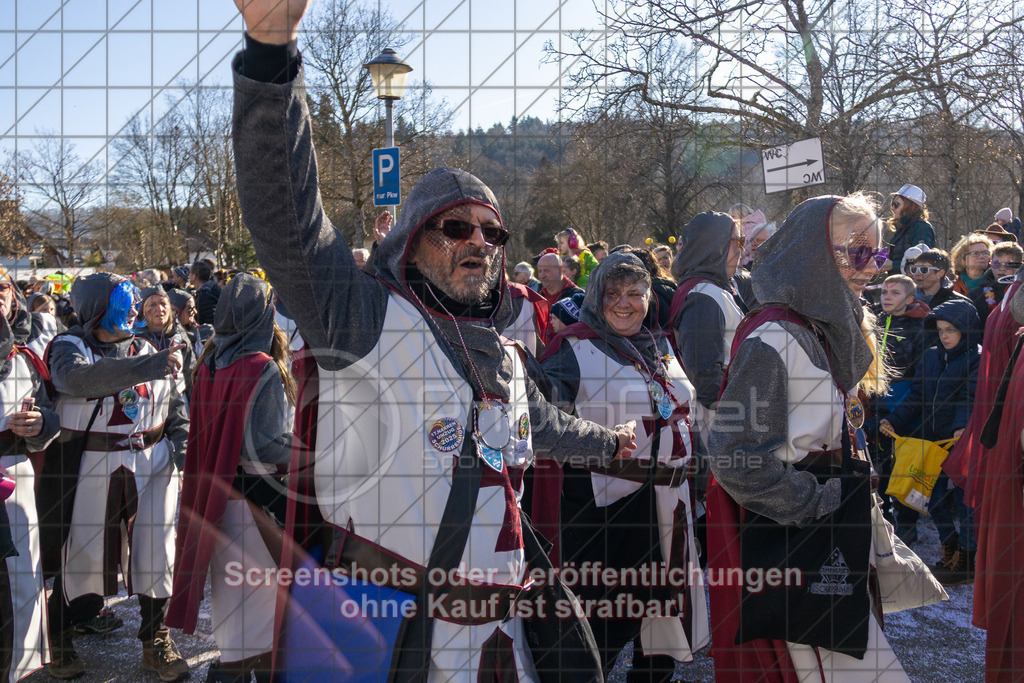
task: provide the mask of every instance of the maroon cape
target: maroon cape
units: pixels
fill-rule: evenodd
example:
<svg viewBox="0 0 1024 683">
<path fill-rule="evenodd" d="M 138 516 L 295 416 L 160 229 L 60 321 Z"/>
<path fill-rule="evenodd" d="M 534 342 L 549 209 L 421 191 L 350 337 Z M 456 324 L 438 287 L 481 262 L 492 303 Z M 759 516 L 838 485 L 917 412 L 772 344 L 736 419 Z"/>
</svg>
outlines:
<svg viewBox="0 0 1024 683">
<path fill-rule="evenodd" d="M 1012 371 L 995 446 L 986 452 L 978 467 L 979 504 L 975 519 L 978 541 L 974 590 L 974 607 L 973 618 L 975 625 L 987 629 L 986 656 L 986 681 L 1024 681 L 1024 491 L 1024 469 L 1022 463 L 1021 433 L 1024 428 L 1024 410 L 1018 409 L 1024 402 L 1024 362 L 1018 361 Z"/>
<path fill-rule="evenodd" d="M 271 358 L 262 352 L 245 357 L 218 371 L 211 377 L 207 367 L 199 368 L 193 390 L 190 411 L 190 425 L 184 471 L 184 479 L 176 538 L 176 556 L 172 595 L 168 609 L 167 624 L 189 633 L 194 633 L 207 574 L 219 528 L 237 470 L 244 441 L 244 430 L 250 398 L 258 386 L 260 378 Z"/>
<path fill-rule="evenodd" d="M 1016 334 L 1020 326 L 1011 315 L 1008 303 L 1021 284 L 1015 282 L 1007 289 L 1004 298 L 1008 306 L 998 308 L 991 313 L 986 322 L 975 395 L 975 401 L 971 416 L 963 434 L 941 467 L 956 485 L 964 489 L 966 493 L 965 503 L 977 509 L 983 494 L 983 483 L 976 475 L 986 452 L 980 441 L 982 429 L 992 409 L 1000 382 L 1016 341 Z"/>
<path fill-rule="evenodd" d="M 742 567 L 740 533 L 744 511 L 712 477 L 708 489 L 706 500 L 707 551 L 709 580 L 709 596 L 712 637 L 711 655 L 714 661 L 716 680 L 743 683 L 795 683 L 798 679 L 784 640 L 758 639 L 739 644 L 735 640 L 740 627 L 743 592 L 742 582 L 728 580 L 730 572 Z M 789 321 L 808 328 L 810 323 L 785 306 L 772 305 L 749 313 L 738 326 L 729 356 L 734 357 L 742 342 L 763 323 L 771 321 Z M 723 388 L 728 380 L 728 373 Z"/>
</svg>

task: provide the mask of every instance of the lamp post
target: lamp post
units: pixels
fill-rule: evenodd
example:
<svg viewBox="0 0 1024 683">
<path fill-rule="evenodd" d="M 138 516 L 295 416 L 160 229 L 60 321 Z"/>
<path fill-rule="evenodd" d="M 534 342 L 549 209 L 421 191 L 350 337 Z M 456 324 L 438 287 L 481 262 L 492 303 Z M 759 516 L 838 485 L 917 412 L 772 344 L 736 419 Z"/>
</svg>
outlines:
<svg viewBox="0 0 1024 683">
<path fill-rule="evenodd" d="M 390 148 L 394 146 L 393 135 L 393 103 L 403 96 L 407 74 L 414 69 L 402 60 L 392 48 L 385 48 L 375 59 L 363 65 L 370 73 L 376 96 L 384 101 L 386 114 L 385 127 L 385 147 Z M 397 216 L 397 207 L 388 207 L 393 215 Z"/>
</svg>

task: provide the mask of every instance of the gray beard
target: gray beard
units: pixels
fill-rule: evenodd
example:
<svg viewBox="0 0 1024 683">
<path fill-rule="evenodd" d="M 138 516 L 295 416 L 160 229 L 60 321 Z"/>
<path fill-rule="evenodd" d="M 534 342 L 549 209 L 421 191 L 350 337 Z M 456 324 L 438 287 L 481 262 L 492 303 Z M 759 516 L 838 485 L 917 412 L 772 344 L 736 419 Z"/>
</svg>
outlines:
<svg viewBox="0 0 1024 683">
<path fill-rule="evenodd" d="M 418 264 L 420 269 L 426 280 L 439 289 L 448 297 L 463 304 L 470 305 L 485 303 L 489 299 L 490 291 L 498 285 L 500 274 L 497 264 L 498 260 L 496 256 L 490 259 L 485 267 L 485 271 L 481 276 L 470 278 L 457 285 L 451 278 L 446 267 L 429 265 L 425 263 Z"/>
</svg>

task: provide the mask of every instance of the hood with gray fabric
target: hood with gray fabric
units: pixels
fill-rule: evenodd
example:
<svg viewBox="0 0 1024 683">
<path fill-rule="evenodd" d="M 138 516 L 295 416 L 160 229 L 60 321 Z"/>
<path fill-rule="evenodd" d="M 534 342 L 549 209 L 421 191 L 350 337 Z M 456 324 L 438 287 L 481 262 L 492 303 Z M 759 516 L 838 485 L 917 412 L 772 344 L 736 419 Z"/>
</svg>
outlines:
<svg viewBox="0 0 1024 683">
<path fill-rule="evenodd" d="M 680 249 L 672 264 L 672 274 L 678 282 L 695 277 L 705 277 L 724 289 L 729 289 L 729 279 L 727 275 L 726 263 L 734 222 L 728 214 L 713 212 L 705 212 L 695 216 L 682 230 L 680 236 Z"/>
<path fill-rule="evenodd" d="M 628 338 L 614 331 L 605 319 L 603 308 L 603 297 L 607 279 L 615 270 L 618 265 L 629 264 L 637 267 L 646 275 L 648 284 L 650 284 L 649 276 L 641 260 L 629 252 L 622 251 L 609 254 L 590 275 L 579 317 L 580 321 L 588 326 L 606 343 L 624 356 L 635 362 L 640 362 L 653 370 L 662 354 L 655 340 L 661 337 L 661 329 L 656 327 L 652 330 L 644 327 L 636 334 Z"/>
<path fill-rule="evenodd" d="M 807 200 L 796 207 L 775 234 L 757 250 L 751 276 L 754 296 L 762 306 L 777 304 L 787 306 L 811 321 L 825 337 L 833 377 L 847 391 L 852 391 L 865 374 L 873 359 L 872 353 L 859 328 L 864 315 L 861 303 L 842 276 L 834 260 L 828 218 L 833 207 L 843 197 L 823 196 Z"/>
<path fill-rule="evenodd" d="M 107 311 L 111 293 L 119 285 L 127 279 L 121 276 L 106 272 L 98 272 L 87 276 L 78 278 L 72 283 L 70 295 L 71 304 L 78 317 L 82 329 L 86 335 L 90 335 L 95 328 L 100 326 L 100 323 Z"/>
<path fill-rule="evenodd" d="M 407 262 L 411 247 L 427 220 L 448 209 L 461 204 L 476 204 L 492 208 L 500 218 L 499 203 L 489 188 L 475 176 L 456 168 L 440 167 L 425 175 L 407 196 L 397 223 L 374 252 L 373 263 L 378 278 L 399 291 L 417 307 L 429 322 L 444 352 L 460 371 L 460 375 L 479 391 L 508 399 L 510 394 L 511 365 L 506 361 L 499 335 L 515 320 L 504 274 L 504 248 L 496 248 L 497 267 L 501 270 L 498 284 L 491 291 L 488 301 L 468 306 L 455 301 L 445 295 L 436 285 L 431 285 L 417 268 Z M 499 368 L 499 372 L 474 372 L 472 368 Z M 478 387 L 477 375 L 485 386 Z"/>
<path fill-rule="evenodd" d="M 274 306 L 271 298 L 269 285 L 261 279 L 245 273 L 239 273 L 223 289 L 215 311 L 214 324 L 215 334 L 213 338 L 214 349 L 210 359 L 216 369 L 221 369 L 246 356 L 257 353 L 270 353 L 274 331 Z"/>
<path fill-rule="evenodd" d="M 25 345 L 28 341 L 32 326 L 32 318 L 22 291 L 8 274 L 6 280 L 12 289 L 14 297 L 9 315 L 0 319 L 0 365 L 0 380 L 4 379 L 10 374 L 11 364 L 8 358 L 16 345 Z"/>
</svg>

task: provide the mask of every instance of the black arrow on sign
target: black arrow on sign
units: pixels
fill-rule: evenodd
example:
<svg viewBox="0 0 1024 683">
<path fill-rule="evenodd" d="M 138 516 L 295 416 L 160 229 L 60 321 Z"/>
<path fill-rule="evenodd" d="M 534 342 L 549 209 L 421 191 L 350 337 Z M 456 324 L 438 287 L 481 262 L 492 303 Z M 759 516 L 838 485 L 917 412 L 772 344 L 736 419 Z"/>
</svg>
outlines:
<svg viewBox="0 0 1024 683">
<path fill-rule="evenodd" d="M 769 169 L 766 169 L 766 173 L 770 173 L 776 171 L 801 166 L 808 166 L 817 163 L 817 160 L 813 159 L 808 159 L 805 161 L 777 167 Z"/>
</svg>

